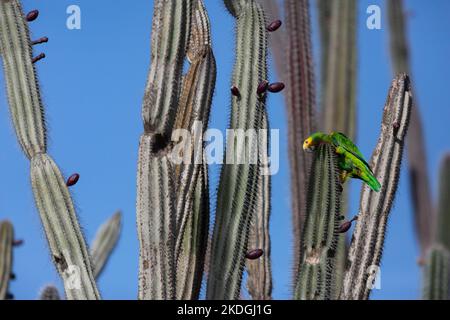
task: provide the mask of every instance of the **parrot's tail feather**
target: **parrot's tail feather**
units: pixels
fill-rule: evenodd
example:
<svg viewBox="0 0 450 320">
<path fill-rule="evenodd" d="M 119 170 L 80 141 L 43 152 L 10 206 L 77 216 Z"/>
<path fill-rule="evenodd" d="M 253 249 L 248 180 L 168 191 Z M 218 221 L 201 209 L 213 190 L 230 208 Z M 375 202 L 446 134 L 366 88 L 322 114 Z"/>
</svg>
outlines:
<svg viewBox="0 0 450 320">
<path fill-rule="evenodd" d="M 367 184 L 373 191 L 378 192 L 379 192 L 381 188 L 381 184 L 379 182 L 372 174 L 367 172 L 367 173 L 362 174 L 361 178 L 362 178 L 363 181 L 367 183 Z"/>
</svg>

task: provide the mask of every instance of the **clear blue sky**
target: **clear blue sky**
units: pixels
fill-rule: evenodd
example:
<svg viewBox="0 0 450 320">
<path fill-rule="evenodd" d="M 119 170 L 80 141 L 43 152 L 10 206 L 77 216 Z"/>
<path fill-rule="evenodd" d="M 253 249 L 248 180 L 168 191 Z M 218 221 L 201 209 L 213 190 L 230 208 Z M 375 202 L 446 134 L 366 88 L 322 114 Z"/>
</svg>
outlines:
<svg viewBox="0 0 450 320">
<path fill-rule="evenodd" d="M 124 214 L 123 232 L 118 246 L 99 281 L 99 287 L 105 299 L 134 299 L 137 295 L 137 278 L 138 246 L 135 222 L 135 183 L 138 139 L 142 129 L 140 110 L 149 63 L 150 33 L 153 4 L 151 0 L 39 1 L 23 0 L 26 11 L 39 7 L 41 15 L 31 26 L 33 37 L 49 36 L 49 43 L 36 47 L 36 55 L 43 50 L 48 57 L 37 64 L 49 127 L 49 151 L 67 176 L 76 171 L 82 176 L 79 182 L 72 190 L 86 238 L 90 243 L 98 226 L 117 209 L 122 209 Z M 450 117 L 450 99 L 447 95 L 450 49 L 449 1 L 406 0 L 406 6 L 411 15 L 409 32 L 412 54 L 413 80 L 417 89 L 417 97 L 424 119 L 429 167 L 434 195 L 439 161 L 445 151 L 450 149 L 448 121 Z M 1 73 L 0 111 L 0 219 L 10 219 L 14 224 L 17 238 L 23 238 L 26 243 L 15 251 L 14 271 L 17 277 L 9 290 L 19 299 L 35 299 L 43 284 L 54 283 L 61 287 L 61 283 L 50 260 L 46 242 L 34 203 L 29 182 L 29 162 L 20 151 L 8 114 L 3 75 Z M 359 25 L 358 142 L 363 153 L 369 157 L 378 137 L 382 110 L 391 78 L 386 15 L 384 1 L 359 1 Z M 408 178 L 403 169 L 398 196 L 390 219 L 382 265 L 382 289 L 374 292 L 373 299 L 416 299 L 420 297 L 420 271 L 416 263 L 418 252 L 413 230 Z M 271 228 L 273 255 L 274 298 L 290 299 L 292 243 L 286 138 L 286 119 L 282 95 L 270 97 L 268 108 L 272 128 L 280 128 L 281 157 L 280 172 L 273 177 L 273 187 Z M 212 111 L 211 128 L 226 129 L 229 104 L 229 88 L 233 59 L 233 21 L 220 0 L 207 0 L 206 5 L 212 22 L 213 44 L 218 66 L 218 78 Z M 371 31 L 365 27 L 366 9 L 369 4 L 379 4 L 382 9 L 382 30 Z M 82 13 L 82 30 L 66 29 L 66 8 L 72 4 L 80 5 Z M 356 213 L 360 184 L 354 181 L 351 210 Z M 219 179 L 216 166 L 212 171 L 211 182 L 214 187 Z M 317 25 L 312 25 L 317 44 Z M 270 79 L 275 80 L 276 76 L 273 72 Z"/>
</svg>

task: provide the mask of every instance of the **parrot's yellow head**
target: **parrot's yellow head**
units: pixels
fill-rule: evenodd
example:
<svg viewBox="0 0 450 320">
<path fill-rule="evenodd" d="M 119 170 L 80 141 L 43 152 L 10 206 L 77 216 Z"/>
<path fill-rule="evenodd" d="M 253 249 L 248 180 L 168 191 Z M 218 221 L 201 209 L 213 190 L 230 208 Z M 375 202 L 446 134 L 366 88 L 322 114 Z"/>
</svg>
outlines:
<svg viewBox="0 0 450 320">
<path fill-rule="evenodd" d="M 303 150 L 309 152 L 310 152 L 314 151 L 315 147 L 313 144 L 313 138 L 311 137 L 309 137 L 304 141 L 303 146 Z"/>
<path fill-rule="evenodd" d="M 307 152 L 312 152 L 322 143 L 323 143 L 326 138 L 326 136 L 325 134 L 321 132 L 318 132 L 313 134 L 306 139 L 303 144 L 303 150 Z"/>
</svg>

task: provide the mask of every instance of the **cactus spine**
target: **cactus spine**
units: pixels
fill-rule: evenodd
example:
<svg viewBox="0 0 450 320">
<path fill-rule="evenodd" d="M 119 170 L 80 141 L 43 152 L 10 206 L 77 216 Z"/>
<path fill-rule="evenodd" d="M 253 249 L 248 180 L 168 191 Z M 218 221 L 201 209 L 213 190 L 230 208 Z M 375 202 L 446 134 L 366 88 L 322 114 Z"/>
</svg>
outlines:
<svg viewBox="0 0 450 320">
<path fill-rule="evenodd" d="M 380 264 L 387 223 L 398 185 L 404 145 L 409 123 L 412 105 L 411 90 L 408 75 L 400 74 L 393 80 L 384 110 L 380 136 L 370 162 L 375 176 L 379 179 L 382 187 L 379 193 L 372 192 L 365 184 L 362 188 L 359 213 L 348 256 L 348 267 L 345 273 L 343 288 L 340 297 L 345 300 L 362 299 L 368 299 L 371 291 L 371 284 L 375 277 Z"/>
<path fill-rule="evenodd" d="M 240 91 L 240 95 L 232 97 L 230 128 L 237 134 L 241 131 L 251 130 L 245 145 L 236 145 L 236 136 L 227 136 L 227 158 L 222 168 L 217 198 L 216 216 L 212 239 L 211 254 L 207 287 L 207 299 L 238 299 L 240 295 L 240 290 L 251 221 L 259 202 L 269 201 L 262 194 L 260 170 L 261 162 L 257 141 L 260 133 L 258 129 L 269 127 L 264 124 L 265 102 L 265 92 L 261 92 L 262 83 L 267 80 L 267 37 L 264 13 L 260 5 L 254 0 L 226 0 L 225 4 L 231 13 L 236 19 L 237 24 L 236 57 L 232 82 Z M 248 158 L 241 162 L 243 153 L 254 158 L 250 162 Z M 240 160 L 233 158 L 239 156 Z"/>
<path fill-rule="evenodd" d="M 203 134 L 207 127 L 216 75 L 215 59 L 212 53 L 208 18 L 202 0 L 176 1 L 156 0 L 152 32 L 152 63 L 143 104 L 144 133 L 141 137 L 139 149 L 137 207 L 138 234 L 140 243 L 139 299 L 194 299 L 198 298 L 202 277 L 209 218 L 207 166 L 201 165 L 203 158 Z M 173 162 L 178 146 L 169 141 L 179 130 L 187 130 L 194 135 L 189 147 L 183 150 L 183 163 Z M 189 71 L 183 79 L 182 75 L 183 62 L 186 57 L 190 63 Z"/>
<path fill-rule="evenodd" d="M 122 216 L 121 212 L 117 212 L 100 226 L 96 234 L 90 249 L 91 258 L 94 277 L 97 278 L 100 274 L 108 260 L 110 256 L 118 241 L 121 229 L 121 222 Z"/>
<path fill-rule="evenodd" d="M 68 281 L 64 281 L 67 299 L 98 299 L 99 297 L 92 271 L 88 252 L 75 212 L 70 194 L 58 167 L 46 153 L 46 129 L 44 119 L 44 110 L 41 102 L 37 77 L 33 64 L 32 50 L 27 23 L 20 4 L 18 0 L 0 1 L 0 50 L 2 57 L 7 85 L 10 110 L 18 140 L 25 154 L 31 160 L 31 177 L 34 196 L 44 228 L 53 260 L 63 280 L 67 280 L 70 274 L 76 272 L 79 276 L 80 288 L 73 288 Z"/>
<path fill-rule="evenodd" d="M 8 221 L 2 221 L 0 224 L 0 300 L 7 298 L 9 284 L 12 272 L 13 254 L 13 250 L 14 232 L 12 224 Z"/>
<path fill-rule="evenodd" d="M 344 236 L 338 233 L 338 229 L 341 218 L 340 208 L 341 198 L 341 188 L 336 156 L 332 146 L 323 144 L 316 152 L 312 166 L 309 186 L 305 226 L 302 234 L 302 238 L 299 271 L 296 281 L 294 298 L 304 300 L 315 299 L 320 300 L 336 298 L 337 279 L 335 271 L 337 259 L 336 253 L 340 239 Z"/>
</svg>

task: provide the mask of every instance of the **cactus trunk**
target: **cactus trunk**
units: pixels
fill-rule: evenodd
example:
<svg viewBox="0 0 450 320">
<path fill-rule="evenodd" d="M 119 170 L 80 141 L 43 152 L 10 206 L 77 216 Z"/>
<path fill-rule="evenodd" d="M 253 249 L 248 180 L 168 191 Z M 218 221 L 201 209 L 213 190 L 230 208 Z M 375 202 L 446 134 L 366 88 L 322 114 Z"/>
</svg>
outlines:
<svg viewBox="0 0 450 320">
<path fill-rule="evenodd" d="M 372 284 L 380 265 L 387 223 L 396 193 L 399 181 L 404 145 L 409 124 L 412 104 L 411 90 L 408 75 L 400 74 L 393 80 L 384 110 L 380 135 L 377 146 L 373 153 L 370 163 L 374 173 L 382 185 L 381 191 L 377 193 L 370 190 L 368 186 L 363 185 L 361 195 L 359 214 L 348 255 L 348 267 L 345 273 L 343 288 L 340 297 L 345 300 L 368 299 L 372 288 Z"/>
<path fill-rule="evenodd" d="M 7 296 L 8 292 L 9 284 L 12 272 L 13 255 L 13 251 L 14 231 L 12 224 L 8 221 L 2 221 L 0 224 L 0 300 L 4 300 Z"/>
</svg>

